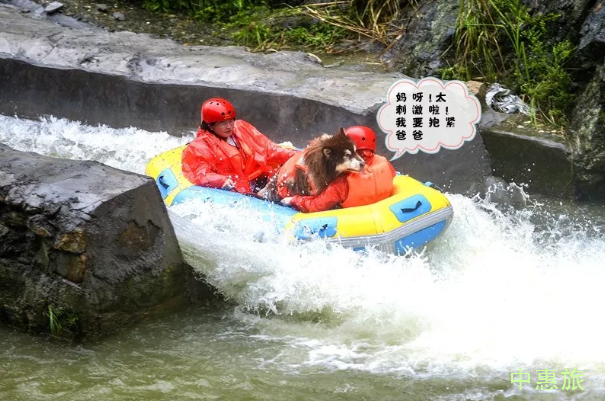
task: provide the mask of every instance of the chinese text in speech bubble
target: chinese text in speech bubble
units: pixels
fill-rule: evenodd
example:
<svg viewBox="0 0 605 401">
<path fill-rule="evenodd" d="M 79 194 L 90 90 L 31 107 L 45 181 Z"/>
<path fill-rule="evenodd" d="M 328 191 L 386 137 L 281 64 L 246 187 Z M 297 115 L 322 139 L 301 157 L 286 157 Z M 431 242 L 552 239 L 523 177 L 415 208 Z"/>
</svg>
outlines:
<svg viewBox="0 0 605 401">
<path fill-rule="evenodd" d="M 399 80 L 391 86 L 387 94 L 387 104 L 380 109 L 377 116 L 378 123 L 381 129 L 387 133 L 386 144 L 387 148 L 396 153 L 392 159 L 398 158 L 406 152 L 414 154 L 421 150 L 427 153 L 437 153 L 441 147 L 452 149 L 456 149 L 461 147 L 465 141 L 473 140 L 476 132 L 476 125 L 479 121 L 481 116 L 481 106 L 477 98 L 469 92 L 466 84 L 460 81 L 444 81 L 434 78 L 425 78 L 419 81 L 408 79 Z"/>
</svg>

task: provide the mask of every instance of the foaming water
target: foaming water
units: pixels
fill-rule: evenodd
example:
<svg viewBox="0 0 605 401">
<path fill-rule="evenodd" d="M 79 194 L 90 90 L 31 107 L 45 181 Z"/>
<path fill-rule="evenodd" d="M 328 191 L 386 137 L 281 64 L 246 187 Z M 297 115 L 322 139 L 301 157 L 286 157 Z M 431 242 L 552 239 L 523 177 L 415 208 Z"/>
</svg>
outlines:
<svg viewBox="0 0 605 401">
<path fill-rule="evenodd" d="M 261 244 L 252 240 L 261 223 L 260 216 L 254 219 L 252 210 L 220 212 L 220 220 L 212 216 L 213 207 L 202 203 L 180 205 L 171 210 L 188 216 L 197 215 L 192 221 L 173 218 L 189 263 L 197 265 L 215 286 L 246 309 L 256 311 L 262 316 L 276 314 L 282 318 L 267 321 L 268 331 L 273 323 L 279 326 L 285 321 L 321 321 L 327 329 L 325 336 L 355 348 L 365 342 L 377 347 L 371 355 L 364 346 L 365 368 L 378 371 L 402 368 L 393 365 L 393 361 L 440 362 L 448 361 L 464 369 L 486 365 L 498 369 L 538 363 L 600 365 L 605 357 L 605 351 L 599 346 L 605 330 L 598 316 L 605 294 L 601 289 L 605 283 L 605 272 L 601 267 L 605 252 L 603 237 L 574 236 L 561 238 L 555 243 L 534 242 L 536 226 L 531 221 L 533 211 L 525 210 L 506 215 L 479 201 L 456 195 L 450 195 L 457 216 L 446 234 L 436 241 L 430 252 L 412 254 L 407 257 L 395 257 L 373 252 L 362 254 L 334 245 L 328 246 L 320 241 L 303 245 L 291 245 L 279 237 Z M 186 238 L 214 238 L 203 246 Z M 349 356 L 358 365 L 360 355 L 350 351 Z M 338 354 L 343 351 L 336 346 L 333 351 Z M 243 221 L 235 216 L 248 216 Z"/>
<path fill-rule="evenodd" d="M 186 259 L 237 306 L 228 314 L 246 329 L 246 341 L 274 341 L 278 352 L 263 357 L 262 368 L 298 372 L 302 369 L 394 375 L 424 380 L 462 379 L 474 390 L 456 389 L 451 399 L 484 399 L 486 393 L 474 381 L 478 376 L 494 383 L 509 381 L 499 390 L 521 394 L 510 388 L 510 373 L 521 368 L 525 370 L 574 368 L 586 371 L 592 392 L 603 388 L 605 351 L 601 344 L 605 334 L 600 312 L 605 301 L 604 238 L 603 208 L 590 208 L 528 198 L 526 209 L 517 210 L 482 199 L 448 194 L 456 213 L 448 231 L 424 251 L 397 258 L 372 250 L 364 254 L 320 241 L 303 244 L 292 243 L 275 233 L 268 220 L 245 205 L 230 207 L 192 201 L 171 208 L 170 214 Z M 134 129 L 115 130 L 51 118 L 36 122 L 0 116 L 0 141 L 12 147 L 58 157 L 96 160 L 121 169 L 142 173 L 146 162 L 158 153 L 185 143 L 192 137 L 182 138 Z M 557 400 L 568 397 L 557 392 Z"/>
<path fill-rule="evenodd" d="M 165 132 L 153 133 L 132 127 L 125 129 L 112 129 L 105 126 L 88 126 L 81 123 L 53 117 L 45 117 L 37 121 L 13 118 L 0 115 L 0 142 L 20 151 L 31 151 L 48 156 L 59 158 L 83 160 L 94 160 L 113 167 L 137 173 L 144 174 L 146 163 L 153 157 L 162 152 L 185 144 L 193 139 L 193 134 L 181 138 L 169 135 Z"/>
</svg>

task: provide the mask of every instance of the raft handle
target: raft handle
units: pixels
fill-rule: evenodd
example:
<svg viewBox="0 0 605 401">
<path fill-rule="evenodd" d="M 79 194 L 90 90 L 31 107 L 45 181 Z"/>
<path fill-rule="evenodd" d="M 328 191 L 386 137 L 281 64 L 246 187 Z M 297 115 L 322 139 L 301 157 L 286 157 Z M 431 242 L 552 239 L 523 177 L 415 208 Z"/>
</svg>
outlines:
<svg viewBox="0 0 605 401">
<path fill-rule="evenodd" d="M 422 215 L 430 211 L 432 207 L 430 202 L 423 194 L 417 194 L 399 201 L 389 206 L 389 210 L 394 214 L 400 223 L 405 223 Z"/>
<path fill-rule="evenodd" d="M 408 213 L 413 212 L 420 208 L 422 206 L 422 202 L 419 200 L 418 200 L 415 206 L 416 207 L 410 208 L 402 208 L 400 209 L 402 213 Z"/>
<path fill-rule="evenodd" d="M 163 187 L 166 189 L 168 189 L 170 186 L 171 185 L 167 183 L 166 184 L 164 175 L 160 175 L 158 178 L 158 183 Z"/>
<path fill-rule="evenodd" d="M 336 235 L 337 231 L 337 217 L 323 217 L 321 218 L 311 218 L 298 221 L 294 229 L 294 235 L 297 239 L 304 240 L 312 239 L 310 238 L 315 235 L 321 238 L 332 237 Z"/>
</svg>

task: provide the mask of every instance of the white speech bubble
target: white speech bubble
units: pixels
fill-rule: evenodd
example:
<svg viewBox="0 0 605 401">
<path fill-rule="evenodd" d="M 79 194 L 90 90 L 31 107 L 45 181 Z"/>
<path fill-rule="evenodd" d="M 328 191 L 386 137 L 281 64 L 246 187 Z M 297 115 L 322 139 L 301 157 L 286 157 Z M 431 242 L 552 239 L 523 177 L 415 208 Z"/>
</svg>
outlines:
<svg viewBox="0 0 605 401">
<path fill-rule="evenodd" d="M 465 83 L 460 81 L 442 81 L 436 78 L 430 77 L 418 81 L 410 79 L 401 79 L 391 86 L 387 94 L 387 104 L 381 107 L 377 116 L 377 121 L 381 129 L 387 133 L 386 144 L 387 148 L 396 153 L 392 160 L 399 158 L 406 152 L 414 154 L 421 150 L 427 153 L 437 153 L 441 147 L 452 149 L 460 148 L 465 141 L 473 140 L 476 133 L 476 125 L 479 121 L 481 116 L 481 108 L 480 103 L 474 95 L 470 94 Z"/>
</svg>

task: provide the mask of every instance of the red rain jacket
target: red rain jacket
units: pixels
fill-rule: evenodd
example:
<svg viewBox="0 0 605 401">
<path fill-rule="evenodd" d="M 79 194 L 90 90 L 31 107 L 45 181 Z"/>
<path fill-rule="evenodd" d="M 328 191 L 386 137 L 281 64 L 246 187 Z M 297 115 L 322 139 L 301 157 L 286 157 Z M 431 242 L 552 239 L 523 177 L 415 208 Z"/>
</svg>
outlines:
<svg viewBox="0 0 605 401">
<path fill-rule="evenodd" d="M 262 176 L 270 177 L 280 165 L 284 163 L 298 151 L 296 150 L 283 148 L 271 141 L 250 124 L 242 120 L 236 120 L 232 135 L 238 145 L 237 149 L 215 135 L 200 128 L 196 134 L 196 138 L 185 148 L 182 154 L 182 169 L 185 177 L 195 185 L 208 187 L 221 188 L 227 179 L 231 178 L 235 183 L 235 190 L 240 193 L 252 194 L 250 181 Z"/>
<path fill-rule="evenodd" d="M 294 196 L 291 201 L 290 205 L 303 212 L 318 212 L 332 209 L 338 206 L 345 207 L 351 207 L 368 205 L 379 201 L 385 199 L 391 195 L 393 184 L 393 179 L 396 173 L 392 165 L 382 156 L 378 155 L 374 155 L 372 162 L 367 164 L 363 172 L 359 173 L 350 173 L 340 176 L 329 185 L 324 191 L 317 195 L 313 196 Z"/>
</svg>

